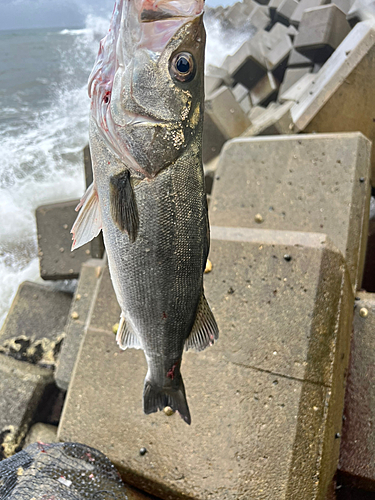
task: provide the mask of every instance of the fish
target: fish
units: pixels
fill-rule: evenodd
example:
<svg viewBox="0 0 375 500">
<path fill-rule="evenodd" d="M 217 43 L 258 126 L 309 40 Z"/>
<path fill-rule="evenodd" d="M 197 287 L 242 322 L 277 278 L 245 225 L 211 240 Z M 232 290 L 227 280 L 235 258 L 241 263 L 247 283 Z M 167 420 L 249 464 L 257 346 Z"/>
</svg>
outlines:
<svg viewBox="0 0 375 500">
<path fill-rule="evenodd" d="M 143 411 L 148 414 L 170 407 L 190 426 L 191 417 L 181 373 L 181 363 L 184 350 L 202 351 L 218 339 L 218 327 L 204 294 L 203 277 L 210 246 L 210 233 L 202 161 L 202 134 L 204 111 L 204 70 L 205 30 L 203 22 L 204 0 L 116 0 L 108 34 L 101 40 L 97 59 L 89 79 L 89 94 L 91 101 L 89 139 L 93 168 L 93 182 L 77 206 L 78 216 L 72 228 L 73 250 L 90 241 L 102 231 L 114 290 L 121 310 L 116 340 L 121 349 L 135 348 L 144 350 L 148 368 L 143 389 Z"/>
</svg>

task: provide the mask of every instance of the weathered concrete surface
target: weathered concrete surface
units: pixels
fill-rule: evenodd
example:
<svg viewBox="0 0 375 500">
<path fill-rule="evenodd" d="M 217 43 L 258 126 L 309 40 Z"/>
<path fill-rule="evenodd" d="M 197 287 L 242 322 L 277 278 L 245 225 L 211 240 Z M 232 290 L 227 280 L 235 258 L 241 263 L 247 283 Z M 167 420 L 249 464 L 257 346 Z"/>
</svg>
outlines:
<svg viewBox="0 0 375 500">
<path fill-rule="evenodd" d="M 68 202 L 40 206 L 37 208 L 36 213 L 40 268 L 41 277 L 46 280 L 60 280 L 77 278 L 81 267 L 82 263 L 94 256 L 98 258 L 102 257 L 104 250 L 101 234 L 92 243 L 88 243 L 71 253 L 72 239 L 70 232 L 77 216 L 75 209 L 79 202 L 78 200 Z"/>
<path fill-rule="evenodd" d="M 15 360 L 5 355 L 0 355 L 0 460 L 8 457 L 14 454 L 20 446 L 28 430 L 35 412 L 47 387 L 53 383 L 53 377 L 51 371 L 30 364 Z"/>
<path fill-rule="evenodd" d="M 0 333 L 0 353 L 4 353 L 17 359 L 46 366 L 54 367 L 64 336 L 64 328 L 72 298 L 71 294 L 55 290 L 47 286 L 25 281 L 19 288 Z"/>
<path fill-rule="evenodd" d="M 32 426 L 25 439 L 23 446 L 24 449 L 29 445 L 33 443 L 39 442 L 46 443 L 51 443 L 58 442 L 57 435 L 57 426 L 50 425 L 42 423 L 37 423 Z"/>
<path fill-rule="evenodd" d="M 312 8 L 304 11 L 299 27 L 299 31 L 294 41 L 294 48 L 298 51 L 317 62 L 325 62 L 344 39 L 350 31 L 350 27 L 343 12 L 334 4 L 329 4 Z"/>
<path fill-rule="evenodd" d="M 258 81 L 256 85 L 250 90 L 250 95 L 251 101 L 254 106 L 259 105 L 266 105 L 273 100 L 276 100 L 277 93 L 279 88 L 279 81 L 273 76 L 272 72 L 269 71 L 262 79 Z"/>
<path fill-rule="evenodd" d="M 303 77 L 311 72 L 312 67 L 302 67 L 300 68 L 288 68 L 285 73 L 284 78 L 279 90 L 279 95 L 281 95 L 293 86 Z"/>
<path fill-rule="evenodd" d="M 340 476 L 347 483 L 369 490 L 375 491 L 375 442 L 374 437 L 375 415 L 375 340 L 374 336 L 375 322 L 375 295 L 362 292 L 357 295 L 360 300 L 356 300 L 354 318 L 349 371 L 345 399 L 344 420 L 339 464 Z"/>
<path fill-rule="evenodd" d="M 344 373 L 347 364 L 353 300 L 342 256 L 323 235 L 244 229 L 213 228 L 211 259 L 214 268 L 205 278 L 206 293 L 221 330 L 220 342 L 211 349 L 199 354 L 185 353 L 182 370 L 193 421 L 189 428 L 177 414 L 169 417 L 162 413 L 145 416 L 142 412 L 142 390 L 146 367 L 143 352 L 132 350 L 122 352 L 117 349 L 112 328 L 120 313 L 107 271 L 103 275 L 89 330 L 85 336 L 59 428 L 59 439 L 82 441 L 103 450 L 120 470 L 125 480 L 165 499 L 307 499 L 323 499 L 336 468 L 339 446 L 335 433 L 340 432 Z M 143 446 L 148 450 L 144 457 L 138 452 Z"/>
<path fill-rule="evenodd" d="M 255 216 L 260 213 L 263 219 L 262 228 L 270 229 L 310 231 L 326 233 L 346 258 L 354 290 L 361 283 L 367 234 L 370 193 L 370 143 L 361 133 L 346 134 L 316 134 L 292 136 L 236 139 L 227 144 L 220 158 L 217 175 L 212 195 L 210 220 L 212 225 L 258 227 Z"/>
<path fill-rule="evenodd" d="M 250 125 L 250 121 L 247 115 L 242 108 L 229 88 L 223 86 L 213 93 L 205 103 L 205 113 L 203 129 L 203 162 L 206 163 L 219 154 L 225 141 L 239 135 Z"/>
<path fill-rule="evenodd" d="M 75 364 L 90 311 L 94 299 L 97 292 L 97 288 L 105 260 L 91 259 L 83 264 L 78 283 L 71 305 L 67 321 L 64 329 L 65 333 L 64 340 L 57 364 L 55 374 L 56 385 L 63 390 L 67 390 Z"/>
<path fill-rule="evenodd" d="M 278 7 L 277 7 L 275 15 L 275 20 L 278 21 L 287 26 L 289 26 L 291 17 L 298 5 L 298 1 L 296 0 L 282 0 L 282 1 Z"/>
<path fill-rule="evenodd" d="M 242 137 L 247 137 L 259 135 L 277 135 L 290 133 L 293 126 L 290 111 L 294 103 L 286 102 L 281 105 L 272 107 L 269 106 L 262 114 L 252 119 L 252 124 L 242 135 Z"/>
<path fill-rule="evenodd" d="M 281 103 L 288 101 L 293 101 L 298 103 L 300 99 L 304 94 L 305 92 L 310 86 L 315 77 L 313 73 L 307 73 L 301 78 L 293 85 L 289 89 L 284 92 L 283 93 L 281 88 L 279 92 L 278 101 Z M 291 125 L 290 132 L 292 131 L 294 127 L 291 115 L 290 116 L 290 121 Z M 296 68 L 290 68 L 293 69 L 298 69 Z"/>
<path fill-rule="evenodd" d="M 228 70 L 236 82 L 242 84 L 249 89 L 253 87 L 260 79 L 266 75 L 267 71 L 265 58 L 262 49 L 257 40 L 252 39 L 252 40 L 246 42 L 238 49 L 234 55 L 229 57 L 227 64 Z"/>
<path fill-rule="evenodd" d="M 301 0 L 298 4 L 297 6 L 290 17 L 290 23 L 296 27 L 298 28 L 299 25 L 302 18 L 302 16 L 305 10 L 322 5 L 329 3 L 329 0 Z"/>
<path fill-rule="evenodd" d="M 323 66 L 312 83 L 298 103 L 291 109 L 292 117 L 295 124 L 295 131 L 315 132 L 319 133 L 328 132 L 360 131 L 374 143 L 375 137 L 375 96 L 372 83 L 375 78 L 375 28 L 366 23 L 358 23 L 336 50 L 329 60 L 329 64 Z M 372 151 L 372 182 L 375 183 L 375 147 Z"/>
</svg>

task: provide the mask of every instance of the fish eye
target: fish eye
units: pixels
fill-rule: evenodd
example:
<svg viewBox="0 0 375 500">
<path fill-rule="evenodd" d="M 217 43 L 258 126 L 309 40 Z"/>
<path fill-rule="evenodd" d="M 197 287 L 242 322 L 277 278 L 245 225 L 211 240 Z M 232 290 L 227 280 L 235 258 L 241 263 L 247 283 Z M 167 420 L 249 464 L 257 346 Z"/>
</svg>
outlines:
<svg viewBox="0 0 375 500">
<path fill-rule="evenodd" d="M 173 79 L 183 83 L 190 82 L 194 78 L 196 70 L 195 66 L 195 62 L 193 57 L 191 53 L 186 52 L 182 52 L 175 55 L 171 61 L 170 66 L 170 73 Z"/>
</svg>

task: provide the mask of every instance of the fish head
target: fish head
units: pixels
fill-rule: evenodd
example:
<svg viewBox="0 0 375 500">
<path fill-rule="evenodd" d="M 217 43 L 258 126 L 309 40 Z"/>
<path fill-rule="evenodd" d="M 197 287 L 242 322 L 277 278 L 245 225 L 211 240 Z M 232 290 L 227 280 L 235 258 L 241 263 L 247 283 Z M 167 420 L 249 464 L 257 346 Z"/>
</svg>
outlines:
<svg viewBox="0 0 375 500">
<path fill-rule="evenodd" d="M 90 83 L 92 98 L 92 115 L 110 147 L 123 159 L 127 166 L 148 177 L 153 177 L 161 170 L 175 161 L 196 137 L 201 137 L 203 115 L 205 30 L 203 23 L 203 0 L 124 0 L 116 4 L 112 29 L 102 43 L 102 59 L 99 70 L 95 68 Z M 102 60 L 107 59 L 106 65 Z"/>
</svg>

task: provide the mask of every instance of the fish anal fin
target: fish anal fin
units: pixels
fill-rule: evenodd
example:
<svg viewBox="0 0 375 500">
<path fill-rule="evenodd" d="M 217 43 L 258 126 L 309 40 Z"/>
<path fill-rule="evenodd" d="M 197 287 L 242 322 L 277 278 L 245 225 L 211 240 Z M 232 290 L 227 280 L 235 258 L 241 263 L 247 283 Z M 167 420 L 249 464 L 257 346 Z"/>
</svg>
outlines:
<svg viewBox="0 0 375 500">
<path fill-rule="evenodd" d="M 121 349 L 125 350 L 128 348 L 142 349 L 142 346 L 138 337 L 124 317 L 122 313 L 121 315 L 119 325 L 116 337 L 116 341 Z"/>
<path fill-rule="evenodd" d="M 218 327 L 216 321 L 204 295 L 203 290 L 201 296 L 197 309 L 196 318 L 191 332 L 185 343 L 185 350 L 193 350 L 198 352 L 203 350 L 207 347 L 214 344 L 214 342 L 218 339 L 219 333 Z"/>
<path fill-rule="evenodd" d="M 95 184 L 91 184 L 85 193 L 75 210 L 80 212 L 79 213 L 71 230 L 73 242 L 71 250 L 73 250 L 78 248 L 89 242 L 99 234 L 102 228 L 100 209 L 98 194 L 94 185 Z"/>
<path fill-rule="evenodd" d="M 110 201 L 111 215 L 117 227 L 122 231 L 128 233 L 130 242 L 134 242 L 136 239 L 139 227 L 139 219 L 135 196 L 134 193 L 130 178 L 130 172 L 127 170 L 124 171 L 110 178 Z"/>
</svg>

